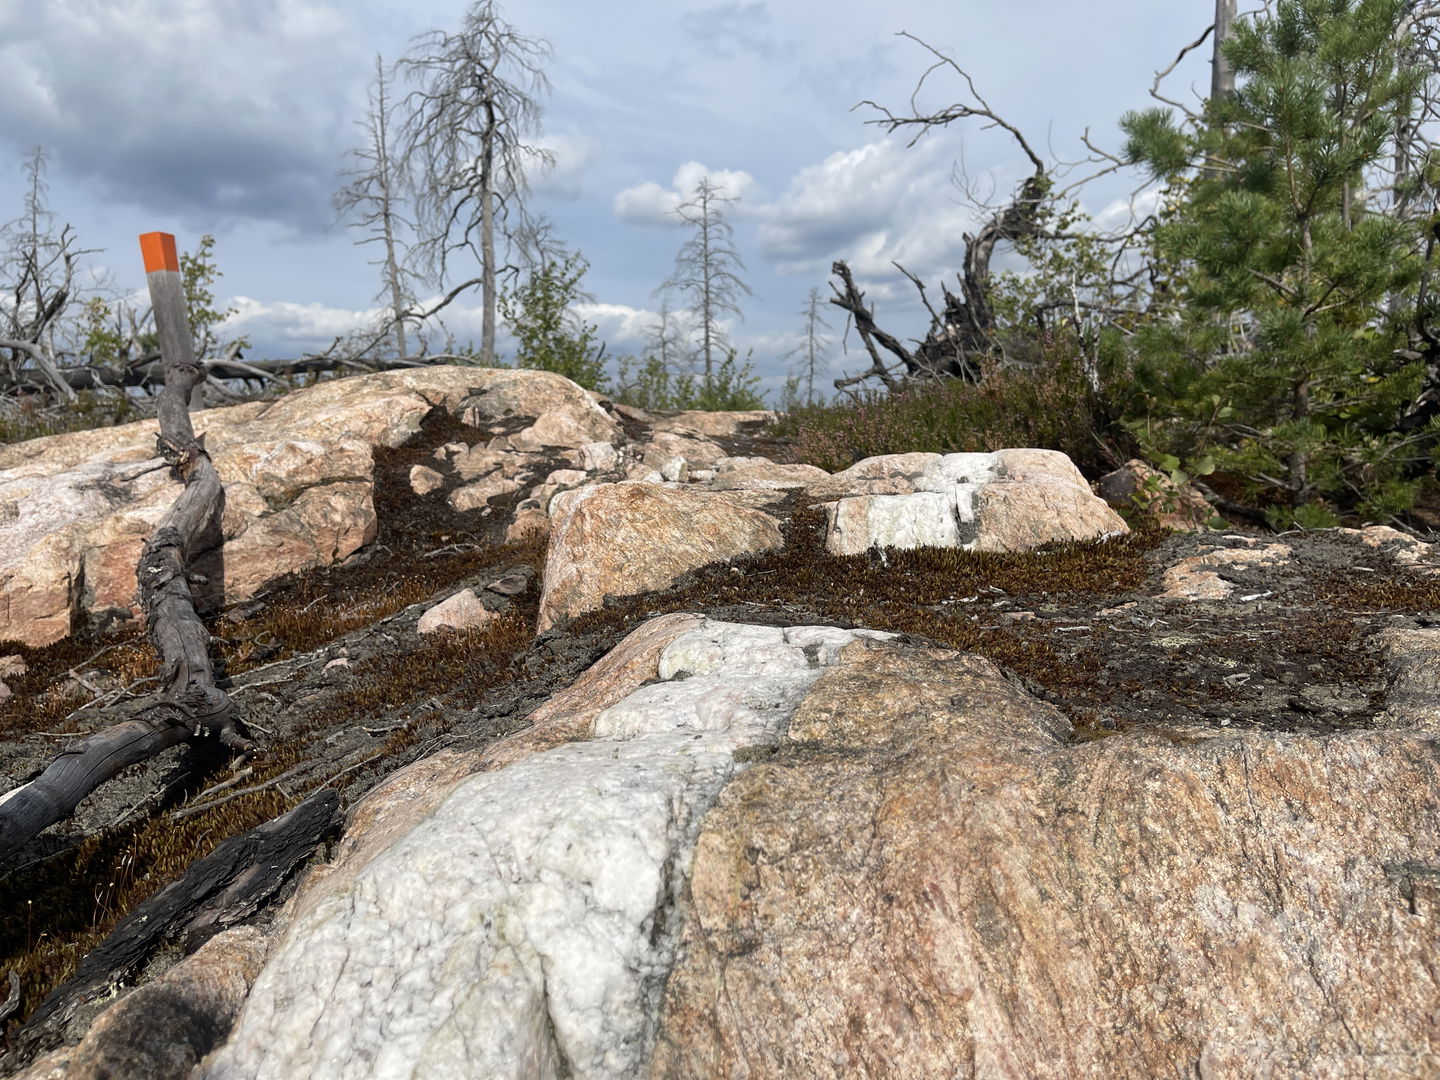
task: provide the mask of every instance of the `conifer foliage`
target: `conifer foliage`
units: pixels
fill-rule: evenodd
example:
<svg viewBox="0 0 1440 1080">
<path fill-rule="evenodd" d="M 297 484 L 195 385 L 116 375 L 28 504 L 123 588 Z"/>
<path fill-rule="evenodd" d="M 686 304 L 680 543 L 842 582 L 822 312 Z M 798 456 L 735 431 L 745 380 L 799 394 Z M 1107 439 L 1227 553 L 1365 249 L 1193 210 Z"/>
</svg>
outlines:
<svg viewBox="0 0 1440 1080">
<path fill-rule="evenodd" d="M 1272 13 L 1239 20 L 1224 50 L 1239 77 L 1237 90 L 1208 102 L 1201 123 L 1183 126 L 1164 108 L 1125 115 L 1126 155 L 1165 183 L 1165 206 L 1152 233 L 1153 265 L 1167 276 L 1140 340 L 1137 385 L 1153 408 L 1133 426 L 1156 456 L 1173 452 L 1204 472 L 1215 467 L 1240 477 L 1278 523 L 1323 525 L 1341 508 L 1383 521 L 1412 503 L 1419 463 L 1436 431 L 1402 432 L 1397 419 L 1419 391 L 1423 367 L 1405 356 L 1404 312 L 1413 310 L 1429 219 L 1393 213 L 1394 175 L 1383 170 L 1393 156 L 1395 134 L 1413 123 L 1425 73 L 1403 65 L 1403 0 L 1281 0 Z"/>
</svg>

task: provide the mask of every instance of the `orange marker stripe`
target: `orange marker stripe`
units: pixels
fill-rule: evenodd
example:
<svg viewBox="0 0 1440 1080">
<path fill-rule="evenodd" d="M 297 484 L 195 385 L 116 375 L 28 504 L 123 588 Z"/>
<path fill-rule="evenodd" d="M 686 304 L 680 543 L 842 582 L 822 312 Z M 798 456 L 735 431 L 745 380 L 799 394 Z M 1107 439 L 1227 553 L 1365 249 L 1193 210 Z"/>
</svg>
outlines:
<svg viewBox="0 0 1440 1080">
<path fill-rule="evenodd" d="M 139 238 L 146 273 L 163 270 L 176 271 L 180 269 L 174 235 L 162 232 L 152 232 L 141 234 Z"/>
</svg>

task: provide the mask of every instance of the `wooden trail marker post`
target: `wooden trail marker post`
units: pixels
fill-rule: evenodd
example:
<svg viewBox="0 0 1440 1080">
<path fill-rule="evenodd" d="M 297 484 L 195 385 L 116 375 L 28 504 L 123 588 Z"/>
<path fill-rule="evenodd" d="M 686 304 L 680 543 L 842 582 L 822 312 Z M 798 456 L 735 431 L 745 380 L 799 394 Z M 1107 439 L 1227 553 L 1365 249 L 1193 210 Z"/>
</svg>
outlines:
<svg viewBox="0 0 1440 1080">
<path fill-rule="evenodd" d="M 152 307 L 161 351 L 166 367 L 175 366 L 198 367 L 195 358 L 179 260 L 174 235 L 162 232 L 149 232 L 139 237 Z M 196 382 L 189 401 L 189 410 L 194 411 L 202 406 L 202 389 L 204 381 L 203 375 Z"/>
<path fill-rule="evenodd" d="M 83 798 L 117 773 L 189 738 L 211 737 L 241 752 L 254 748 L 236 729 L 236 706 L 216 684 L 209 654 L 210 633 L 196 611 L 187 576 L 188 557 L 201 546 L 208 526 L 223 510 L 224 486 L 190 420 L 189 406 L 205 375 L 194 357 L 173 235 L 149 232 L 140 238 L 163 356 L 165 385 L 157 399 L 158 427 L 157 452 L 185 487 L 143 548 L 136 572 L 147 635 L 160 658 L 161 692 L 129 719 L 66 746 L 37 778 L 0 796 L 0 861 L 4 861 L 46 827 L 70 815 Z"/>
</svg>

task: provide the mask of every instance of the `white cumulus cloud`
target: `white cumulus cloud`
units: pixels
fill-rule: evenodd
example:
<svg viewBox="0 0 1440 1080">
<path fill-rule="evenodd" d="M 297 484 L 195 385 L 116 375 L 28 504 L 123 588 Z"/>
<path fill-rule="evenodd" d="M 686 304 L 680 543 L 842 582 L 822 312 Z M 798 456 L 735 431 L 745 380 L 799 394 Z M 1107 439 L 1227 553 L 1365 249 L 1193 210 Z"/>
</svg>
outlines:
<svg viewBox="0 0 1440 1080">
<path fill-rule="evenodd" d="M 726 209 L 729 216 L 743 216 L 747 209 L 745 197 L 756 185 L 752 175 L 742 170 L 711 169 L 698 161 L 687 161 L 676 170 L 668 188 L 649 180 L 622 190 L 614 196 L 613 207 L 615 217 L 627 224 L 664 227 L 682 224 L 676 210 L 692 198 L 701 180 L 708 178 L 720 197 L 737 201 Z"/>
</svg>

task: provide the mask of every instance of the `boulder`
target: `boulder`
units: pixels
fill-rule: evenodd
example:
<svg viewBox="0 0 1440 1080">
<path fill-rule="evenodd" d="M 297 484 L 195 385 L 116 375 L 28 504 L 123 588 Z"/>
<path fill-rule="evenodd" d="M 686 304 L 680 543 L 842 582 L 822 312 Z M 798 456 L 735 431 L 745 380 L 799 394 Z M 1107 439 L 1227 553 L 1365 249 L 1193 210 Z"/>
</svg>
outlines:
<svg viewBox="0 0 1440 1080">
<path fill-rule="evenodd" d="M 711 438 L 735 438 L 742 425 L 750 424 L 755 425 L 772 423 L 779 415 L 769 410 L 721 411 L 687 410 L 654 422 L 653 427 L 654 432 L 679 432 Z"/>
<path fill-rule="evenodd" d="M 1152 467 L 1140 459 L 1131 459 L 1121 467 L 1101 477 L 1097 482 L 1097 494 L 1118 511 L 1134 513 L 1152 522 L 1158 527 L 1175 531 L 1195 531 L 1207 529 L 1217 518 L 1216 513 L 1201 493 L 1189 484 L 1178 485 L 1165 473 Z"/>
<path fill-rule="evenodd" d="M 585 390 L 566 378 L 552 372 L 523 369 L 481 369 L 487 372 L 480 391 L 466 401 L 461 411 L 462 420 L 476 426 L 505 425 L 509 448 L 531 452 L 551 448 L 579 448 L 595 442 L 614 443 L 620 436 L 620 427 Z"/>
<path fill-rule="evenodd" d="M 628 684 L 651 678 L 593 716 L 593 739 L 542 750 L 500 769 L 468 776 L 420 799 L 430 812 L 402 832 L 382 824 L 385 842 L 328 873 L 299 898 L 293 918 L 259 977 L 229 1042 L 212 1058 L 207 1075 L 215 1080 L 304 1076 L 631 1077 L 643 1072 L 678 926 L 674 919 L 700 818 L 739 764 L 736 751 L 774 741 L 796 703 L 847 643 L 866 633 L 825 627 L 749 627 L 704 620 L 628 668 Z M 450 757 L 432 779 L 453 778 L 458 759 Z M 378 815 L 410 823 L 411 815 L 397 808 Z M 352 821 L 350 844 L 364 846 Z"/>
<path fill-rule="evenodd" d="M 520 479 L 506 476 L 501 472 L 497 471 L 476 482 L 460 487 L 451 492 L 447 501 L 454 510 L 464 512 L 485 507 L 491 499 L 518 490 L 522 485 Z"/>
<path fill-rule="evenodd" d="M 1085 480 L 1065 454 L 1050 450 L 1018 449 L 990 453 L 938 454 L 913 453 L 869 458 L 839 473 L 807 483 L 807 494 L 842 496 L 827 504 L 826 547 L 833 554 L 858 554 L 872 547 L 946 547 L 982 551 L 1020 551 L 1057 541 L 1098 540 L 1130 531 L 1122 519 L 1090 490 Z"/>
<path fill-rule="evenodd" d="M 587 472 L 608 472 L 618 466 L 618 456 L 615 448 L 610 442 L 595 442 L 582 445 L 579 449 L 579 466 Z"/>
<path fill-rule="evenodd" d="M 678 457 L 693 467 L 709 467 L 726 457 L 725 451 L 718 445 L 704 438 L 683 432 L 664 431 L 655 434 L 640 452 L 640 462 L 652 469 L 660 470 L 665 463 Z"/>
<path fill-rule="evenodd" d="M 516 459 L 523 456 L 511 452 L 489 449 L 485 444 L 478 444 L 472 447 L 465 447 L 459 452 L 451 455 L 451 462 L 457 474 L 466 482 L 472 482 L 503 471 L 508 467 L 512 473 L 518 464 Z"/>
<path fill-rule="evenodd" d="M 538 500 L 525 500 L 517 506 L 515 518 L 507 527 L 504 539 L 507 544 L 519 543 L 537 536 L 547 536 L 550 528 L 550 516 L 539 507 Z"/>
<path fill-rule="evenodd" d="M 201 603 L 242 600 L 276 577 L 342 560 L 375 537 L 372 447 L 396 447 L 418 431 L 424 418 L 437 407 L 457 412 L 494 374 L 480 369 L 437 366 L 322 382 L 273 401 L 196 412 L 193 419 L 226 486 L 226 511 L 216 538 L 224 537 L 223 561 L 200 553 L 197 569 L 211 579 L 199 587 Z M 0 446 L 0 637 L 40 646 L 66 636 L 76 618 L 134 612 L 135 564 L 142 545 L 181 492 L 154 455 L 155 421 L 142 421 L 109 428 L 64 434 Z"/>
<path fill-rule="evenodd" d="M 426 495 L 444 486 L 444 478 L 442 474 L 426 466 L 417 464 L 412 467 L 409 474 L 409 480 L 411 488 L 417 495 Z"/>
<path fill-rule="evenodd" d="M 595 485 L 561 495 L 551 508 L 552 523 L 537 630 L 544 631 L 558 620 L 600 608 L 606 595 L 629 595 L 664 588 L 685 572 L 712 563 L 776 549 L 784 545 L 777 519 L 764 511 L 742 506 L 721 496 L 654 484 L 625 482 Z"/>
<path fill-rule="evenodd" d="M 778 464 L 765 462 L 720 469 L 708 485 L 713 490 L 789 490 L 803 488 L 825 478 L 829 475 L 817 467 L 803 464 Z"/>
</svg>

